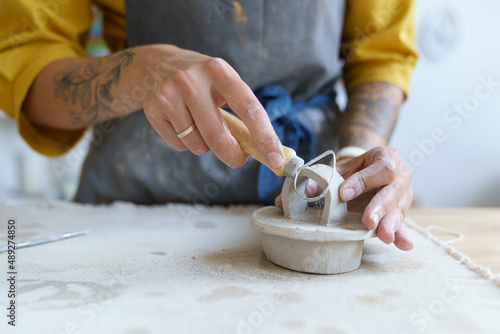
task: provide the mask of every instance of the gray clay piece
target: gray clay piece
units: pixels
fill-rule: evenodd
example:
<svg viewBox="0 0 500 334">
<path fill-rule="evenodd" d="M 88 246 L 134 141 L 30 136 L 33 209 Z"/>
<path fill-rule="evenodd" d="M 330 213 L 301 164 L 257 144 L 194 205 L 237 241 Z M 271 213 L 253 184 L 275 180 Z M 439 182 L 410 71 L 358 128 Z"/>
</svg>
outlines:
<svg viewBox="0 0 500 334">
<path fill-rule="evenodd" d="M 355 270 L 360 266 L 362 253 L 365 239 L 376 236 L 375 231 L 367 230 L 361 221 L 362 213 L 348 213 L 346 203 L 341 200 L 338 194 L 340 186 L 344 180 L 332 167 L 326 165 L 318 164 L 303 169 L 298 176 L 296 185 L 298 191 L 305 197 L 305 190 L 309 179 L 315 180 L 323 189 L 328 188 L 324 198 L 325 203 L 323 208 L 316 208 L 308 207 L 307 201 L 300 197 L 295 190 L 293 178 L 287 177 L 284 183 L 282 191 L 283 211 L 273 206 L 265 207 L 255 211 L 252 217 L 253 226 L 262 233 L 262 245 L 267 258 L 274 263 L 283 267 L 297 271 L 318 274 L 336 274 Z"/>
</svg>

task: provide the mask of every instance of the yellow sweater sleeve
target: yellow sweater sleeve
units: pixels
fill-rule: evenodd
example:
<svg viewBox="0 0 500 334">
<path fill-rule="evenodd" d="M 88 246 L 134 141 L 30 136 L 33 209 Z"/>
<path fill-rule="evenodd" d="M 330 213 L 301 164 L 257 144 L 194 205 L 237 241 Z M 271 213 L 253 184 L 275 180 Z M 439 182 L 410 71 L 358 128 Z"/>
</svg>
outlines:
<svg viewBox="0 0 500 334">
<path fill-rule="evenodd" d="M 68 1 L 10 0 L 0 0 L 0 47 L 0 107 L 17 121 L 19 133 L 31 147 L 40 153 L 49 156 L 55 156 L 65 153 L 80 139 L 85 131 L 63 131 L 38 127 L 32 124 L 22 112 L 22 104 L 36 76 L 48 65 L 57 60 L 65 58 L 83 57 L 87 56 L 83 47 L 91 23 L 90 1 Z"/>
<path fill-rule="evenodd" d="M 347 0 L 341 48 L 341 56 L 345 61 L 343 75 L 344 82 L 348 93 L 361 84 L 369 82 L 379 81 L 393 84 L 401 88 L 407 96 L 409 89 L 412 72 L 417 59 L 415 40 L 414 13 L 416 0 Z"/>
</svg>

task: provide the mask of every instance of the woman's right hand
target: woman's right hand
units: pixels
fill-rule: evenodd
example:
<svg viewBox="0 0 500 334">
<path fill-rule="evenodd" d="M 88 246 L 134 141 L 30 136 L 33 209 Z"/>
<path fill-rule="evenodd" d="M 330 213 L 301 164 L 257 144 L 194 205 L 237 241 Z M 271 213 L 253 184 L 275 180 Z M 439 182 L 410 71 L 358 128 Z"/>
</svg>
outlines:
<svg viewBox="0 0 500 334">
<path fill-rule="evenodd" d="M 265 110 L 252 91 L 229 64 L 220 58 L 214 58 L 168 45 L 152 45 L 134 49 L 138 56 L 135 63 L 142 67 L 149 67 L 148 75 L 154 75 L 155 87 L 149 91 L 143 103 L 143 109 L 149 121 L 163 139 L 179 151 L 189 150 L 195 154 L 200 155 L 212 150 L 221 161 L 233 168 L 242 167 L 248 158 L 236 140 L 231 134 L 218 108 L 227 104 L 247 126 L 262 155 L 271 168 L 279 168 L 285 163 L 283 149 Z M 197 128 L 181 139 L 176 136 L 190 127 L 194 123 Z"/>
<path fill-rule="evenodd" d="M 221 59 L 211 57 L 169 45 L 158 44 L 137 47 L 121 51 L 105 57 L 95 58 L 70 58 L 57 60 L 45 67 L 35 79 L 22 107 L 24 113 L 32 123 L 38 126 L 60 130 L 81 130 L 109 119 L 122 117 L 143 108 L 149 121 L 163 139 L 178 150 L 189 150 L 198 155 L 211 150 L 226 164 L 232 167 L 241 167 L 248 159 L 236 140 L 231 134 L 218 109 L 227 104 L 247 126 L 262 156 L 269 167 L 279 168 L 285 163 L 283 148 L 264 109 L 251 90 L 228 63 Z M 194 124 L 197 128 L 181 139 L 176 136 Z"/>
</svg>

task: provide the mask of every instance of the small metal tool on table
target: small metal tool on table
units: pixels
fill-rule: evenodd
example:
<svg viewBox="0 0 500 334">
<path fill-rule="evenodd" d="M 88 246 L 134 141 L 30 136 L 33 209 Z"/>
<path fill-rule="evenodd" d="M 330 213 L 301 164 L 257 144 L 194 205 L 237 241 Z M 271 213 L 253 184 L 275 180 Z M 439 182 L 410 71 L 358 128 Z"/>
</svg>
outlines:
<svg viewBox="0 0 500 334">
<path fill-rule="evenodd" d="M 41 238 L 26 241 L 18 242 L 15 246 L 16 250 L 18 249 L 30 247 L 45 244 L 63 240 L 70 238 L 87 235 L 92 232 L 89 230 L 81 230 L 83 231 L 69 232 L 60 234 L 52 236 Z M 8 251 L 8 245 L 0 246 L 0 253 L 4 253 Z"/>
</svg>

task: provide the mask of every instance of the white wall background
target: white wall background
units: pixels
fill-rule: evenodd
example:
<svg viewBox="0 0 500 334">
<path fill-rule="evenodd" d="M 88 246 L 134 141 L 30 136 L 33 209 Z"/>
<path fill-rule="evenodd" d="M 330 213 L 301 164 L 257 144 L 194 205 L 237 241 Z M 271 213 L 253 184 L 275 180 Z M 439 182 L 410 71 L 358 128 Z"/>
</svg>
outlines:
<svg viewBox="0 0 500 334">
<path fill-rule="evenodd" d="M 461 0 L 448 1 L 420 0 L 417 7 L 417 26 L 420 58 L 414 73 L 410 97 L 403 109 L 399 123 L 391 143 L 414 169 L 413 186 L 417 204 L 426 207 L 490 206 L 500 206 L 500 121 L 500 39 L 498 35 L 500 28 L 500 2 L 484 0 L 473 1 Z M 497 85 L 492 92 L 480 87 L 482 78 L 487 80 L 490 76 Z M 440 143 L 430 144 L 433 131 L 441 131 Z M 453 111 L 454 105 L 462 105 L 465 117 Z M 427 143 L 427 148 L 421 149 L 423 140 Z"/>
<path fill-rule="evenodd" d="M 500 82 L 500 17 L 500 2 L 488 0 L 419 0 L 417 8 L 417 23 L 420 57 L 414 74 L 410 97 L 405 105 L 391 144 L 396 147 L 414 170 L 413 186 L 417 205 L 426 207 L 489 206 L 500 206 L 500 163 L 498 146 L 500 142 L 500 87 L 496 87 L 485 100 L 475 99 L 476 89 L 481 83 L 481 78 L 487 79 L 491 76 L 494 82 Z M 16 133 L 15 124 L 11 121 L 0 119 L 0 202 L 11 201 L 18 199 L 38 201 L 50 198 L 70 198 L 75 190 L 81 161 L 87 142 L 83 142 L 77 150 L 58 160 L 47 159 L 31 151 Z M 447 114 L 456 104 L 461 105 L 465 104 L 472 110 L 467 118 L 454 113 Z M 54 166 L 59 162 L 67 166 L 70 161 L 72 167 L 59 177 L 54 172 Z M 432 135 L 436 130 L 440 133 L 438 142 L 431 143 Z M 488 90 L 480 89 L 478 93 L 487 94 Z"/>
<path fill-rule="evenodd" d="M 35 203 L 54 199 L 67 200 L 71 199 L 76 190 L 81 165 L 90 140 L 89 134 L 79 143 L 75 149 L 61 158 L 49 159 L 33 151 L 23 140 L 17 132 L 15 122 L 2 116 L 0 120 L 0 203 L 30 202 Z"/>
</svg>

